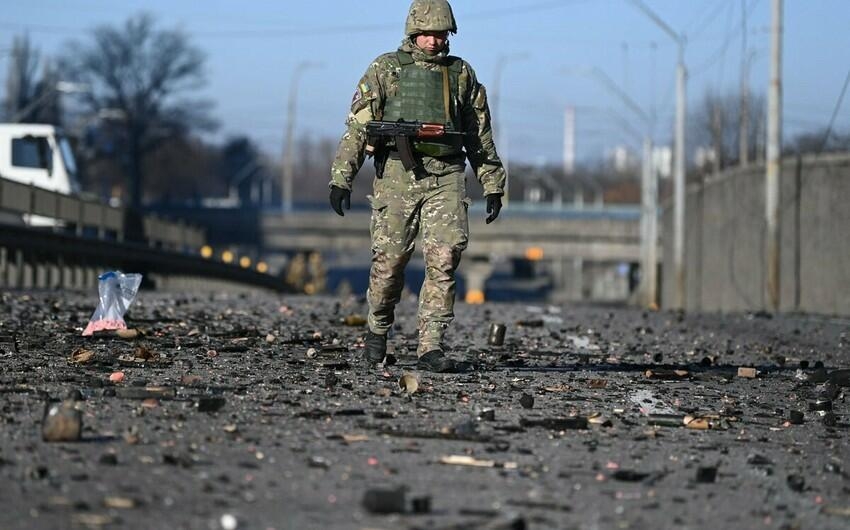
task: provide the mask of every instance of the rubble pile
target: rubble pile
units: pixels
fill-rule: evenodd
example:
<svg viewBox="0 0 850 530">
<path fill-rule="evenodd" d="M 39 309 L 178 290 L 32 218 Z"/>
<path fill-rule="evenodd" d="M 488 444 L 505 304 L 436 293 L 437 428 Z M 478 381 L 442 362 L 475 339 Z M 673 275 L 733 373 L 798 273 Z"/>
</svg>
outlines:
<svg viewBox="0 0 850 530">
<path fill-rule="evenodd" d="M 591 307 L 504 305 L 459 306 L 445 346 L 452 356 L 472 366 L 463 374 L 433 374 L 416 371 L 416 300 L 404 300 L 388 344 L 395 364 L 368 368 L 362 362 L 366 307 L 364 299 L 252 295 L 184 295 L 141 292 L 125 318 L 127 328 L 80 336 L 91 314 L 91 300 L 81 293 L 0 293 L 0 478 L 4 485 L 0 528 L 130 527 L 165 528 L 722 528 L 847 528 L 850 524 L 850 402 L 850 325 L 838 319 L 752 314 L 720 316 Z"/>
</svg>

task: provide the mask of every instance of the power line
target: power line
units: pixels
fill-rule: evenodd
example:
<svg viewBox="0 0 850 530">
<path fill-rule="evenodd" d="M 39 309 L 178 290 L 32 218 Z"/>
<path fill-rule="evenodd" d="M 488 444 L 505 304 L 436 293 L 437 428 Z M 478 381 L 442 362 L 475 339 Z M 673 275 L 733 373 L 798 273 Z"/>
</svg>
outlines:
<svg viewBox="0 0 850 530">
<path fill-rule="evenodd" d="M 850 72 L 849 70 L 847 76 L 845 79 L 844 84 L 833 112 L 829 125 L 817 153 L 819 154 L 824 150 L 831 135 L 835 120 L 842 105 L 845 94 L 850 83 Z"/>
<path fill-rule="evenodd" d="M 394 31 L 399 29 L 399 24 L 394 22 L 382 24 L 357 24 L 322 26 L 307 28 L 233 29 L 195 30 L 188 33 L 198 37 L 235 38 L 266 38 L 300 36 L 314 36 L 339 33 L 369 33 L 379 31 Z M 514 7 L 492 10 L 485 12 L 480 11 L 461 13 L 458 18 L 469 17 L 469 21 L 489 20 L 536 12 L 565 8 L 577 4 L 590 2 L 593 0 L 550 0 L 520 7 Z M 0 28 L 16 29 L 21 28 L 34 32 L 59 33 L 84 33 L 91 30 L 87 28 L 66 26 L 19 23 L 4 21 L 0 21 Z"/>
<path fill-rule="evenodd" d="M 710 68 L 719 60 L 724 57 L 726 51 L 734 38 L 736 38 L 741 31 L 741 27 L 736 27 L 729 30 L 724 41 L 715 53 L 707 60 L 697 68 L 692 69 L 691 76 L 696 76 L 706 72 Z M 751 0 L 751 1 L 747 9 L 748 18 L 760 0 Z"/>
<path fill-rule="evenodd" d="M 701 23 L 693 26 L 693 34 L 689 36 L 689 39 L 696 39 L 708 28 L 712 25 L 714 21 L 720 14 L 726 2 L 722 1 L 716 5 L 714 10 L 709 13 L 708 17 L 702 19 Z M 691 28 L 691 25 L 686 26 Z"/>
</svg>

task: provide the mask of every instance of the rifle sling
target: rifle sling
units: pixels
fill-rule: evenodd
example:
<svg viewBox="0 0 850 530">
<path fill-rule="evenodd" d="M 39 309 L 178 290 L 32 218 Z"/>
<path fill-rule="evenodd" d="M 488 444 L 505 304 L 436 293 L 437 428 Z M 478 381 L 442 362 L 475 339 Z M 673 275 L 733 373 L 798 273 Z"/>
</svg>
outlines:
<svg viewBox="0 0 850 530">
<path fill-rule="evenodd" d="M 448 67 L 443 65 L 442 69 L 443 79 L 443 98 L 445 113 L 445 123 L 447 126 L 452 123 L 451 117 L 450 104 L 450 87 Z"/>
</svg>

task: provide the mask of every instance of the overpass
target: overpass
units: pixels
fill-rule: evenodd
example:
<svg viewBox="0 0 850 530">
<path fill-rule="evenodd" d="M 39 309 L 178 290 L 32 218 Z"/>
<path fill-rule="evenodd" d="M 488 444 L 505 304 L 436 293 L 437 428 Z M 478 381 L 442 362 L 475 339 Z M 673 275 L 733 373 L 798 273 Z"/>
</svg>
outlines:
<svg viewBox="0 0 850 530">
<path fill-rule="evenodd" d="M 486 214 L 481 207 L 471 207 L 470 212 L 470 240 L 460 271 L 467 281 L 467 298 L 479 296 L 474 292 L 483 292 L 485 283 L 499 261 L 528 258 L 541 261 L 551 269 L 556 289 L 569 298 L 582 298 L 590 272 L 586 264 L 604 265 L 607 270 L 620 263 L 636 263 L 640 261 L 640 213 L 638 207 L 607 207 L 592 209 L 556 208 L 541 204 L 510 203 L 496 222 L 488 225 L 484 221 Z M 266 254 L 313 250 L 345 256 L 352 255 L 368 256 L 370 245 L 370 210 L 347 210 L 345 217 L 339 217 L 328 210 L 323 210 L 297 211 L 288 215 L 269 211 L 260 216 L 257 223 L 262 248 Z"/>
<path fill-rule="evenodd" d="M 490 225 L 483 223 L 486 216 L 482 204 L 474 204 L 470 209 L 470 242 L 460 268 L 469 288 L 482 291 L 496 264 L 513 259 L 533 258 L 549 268 L 557 290 L 570 299 L 586 298 L 591 290 L 587 287 L 604 274 L 613 282 L 613 271 L 620 263 L 638 263 L 640 259 L 640 207 L 554 207 L 550 204 L 513 202 L 504 208 L 499 219 Z M 208 243 L 217 249 L 225 247 L 254 251 L 273 264 L 276 256 L 290 255 L 295 252 L 312 251 L 366 263 L 370 254 L 370 209 L 356 207 L 339 218 L 326 204 L 314 205 L 296 205 L 294 212 L 284 213 L 279 209 L 235 208 L 211 208 L 159 205 L 154 211 L 205 226 Z M 619 299 L 626 297 L 621 286 Z"/>
<path fill-rule="evenodd" d="M 545 259 L 581 258 L 590 261 L 610 261 L 631 262 L 640 260 L 639 208 L 553 209 L 547 206 L 512 203 L 495 223 L 488 225 L 484 223 L 485 211 L 474 207 L 470 209 L 470 244 L 465 256 L 479 259 L 495 257 L 508 258 L 523 258 L 529 249 L 539 249 Z M 259 223 L 262 246 L 266 253 L 285 252 L 309 249 L 327 252 L 351 253 L 368 249 L 370 245 L 369 232 L 370 212 L 365 210 L 348 211 L 343 218 L 328 211 L 300 211 L 287 215 L 269 212 L 262 215 Z"/>
</svg>

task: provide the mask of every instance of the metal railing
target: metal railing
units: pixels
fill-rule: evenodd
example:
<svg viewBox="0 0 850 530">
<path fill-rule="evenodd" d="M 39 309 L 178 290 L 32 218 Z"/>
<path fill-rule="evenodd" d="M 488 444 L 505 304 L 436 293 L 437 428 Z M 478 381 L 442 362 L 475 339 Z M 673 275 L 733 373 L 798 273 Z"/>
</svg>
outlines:
<svg viewBox="0 0 850 530">
<path fill-rule="evenodd" d="M 62 229 L 73 232 L 78 236 L 92 235 L 100 239 L 125 241 L 126 210 L 122 207 L 114 207 L 95 200 L 71 196 L 31 185 L 0 178 L 0 210 L 17 214 L 47 218 L 55 221 L 54 227 L 58 231 Z M 147 214 L 142 219 L 144 241 L 151 247 L 177 251 L 196 251 L 206 243 L 206 235 L 203 228 L 191 225 L 183 221 L 168 220 L 152 214 Z"/>
<path fill-rule="evenodd" d="M 95 286 L 99 272 L 116 269 L 144 273 L 154 287 L 222 290 L 256 288 L 286 291 L 288 286 L 278 277 L 266 272 L 267 267 L 252 269 L 249 264 L 231 263 L 234 259 L 218 261 L 212 258 L 213 252 L 206 244 L 205 230 L 181 220 L 169 220 L 154 214 L 133 218 L 125 208 L 112 206 L 90 199 L 72 196 L 0 178 L 0 288 L 74 288 L 89 289 Z"/>
</svg>

